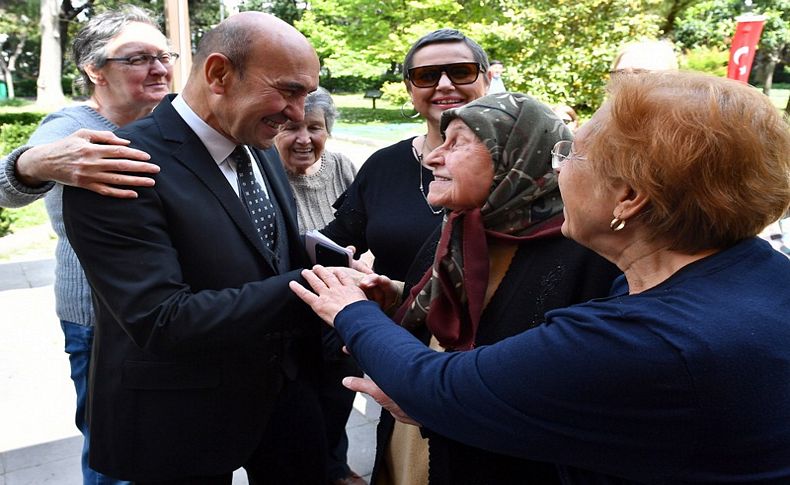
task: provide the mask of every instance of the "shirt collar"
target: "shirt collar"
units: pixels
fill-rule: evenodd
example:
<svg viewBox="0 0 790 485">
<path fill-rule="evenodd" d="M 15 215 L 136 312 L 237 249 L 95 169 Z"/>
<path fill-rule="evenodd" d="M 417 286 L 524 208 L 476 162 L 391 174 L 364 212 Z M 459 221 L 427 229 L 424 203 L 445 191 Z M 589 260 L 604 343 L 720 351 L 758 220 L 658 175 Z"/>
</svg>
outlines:
<svg viewBox="0 0 790 485">
<path fill-rule="evenodd" d="M 236 147 L 236 144 L 218 132 L 197 115 L 189 106 L 180 94 L 173 99 L 172 104 L 173 107 L 186 123 L 195 133 L 207 149 L 209 153 L 218 165 L 222 164 L 228 157 Z"/>
</svg>

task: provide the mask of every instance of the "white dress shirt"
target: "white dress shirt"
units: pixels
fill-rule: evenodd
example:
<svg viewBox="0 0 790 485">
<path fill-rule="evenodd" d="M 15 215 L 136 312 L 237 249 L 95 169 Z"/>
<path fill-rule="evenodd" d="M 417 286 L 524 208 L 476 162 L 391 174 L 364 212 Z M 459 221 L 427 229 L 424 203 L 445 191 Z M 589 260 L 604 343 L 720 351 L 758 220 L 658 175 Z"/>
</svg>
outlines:
<svg viewBox="0 0 790 485">
<path fill-rule="evenodd" d="M 210 126 L 193 111 L 179 94 L 172 100 L 172 106 L 180 116 L 195 133 L 204 145 L 236 194 L 239 195 L 236 167 L 236 163 L 228 158 L 237 145 Z M 252 163 L 251 164 L 255 177 L 264 192 L 268 195 L 267 189 L 257 164 L 251 154 L 248 147 L 244 145 L 244 149 Z"/>
</svg>

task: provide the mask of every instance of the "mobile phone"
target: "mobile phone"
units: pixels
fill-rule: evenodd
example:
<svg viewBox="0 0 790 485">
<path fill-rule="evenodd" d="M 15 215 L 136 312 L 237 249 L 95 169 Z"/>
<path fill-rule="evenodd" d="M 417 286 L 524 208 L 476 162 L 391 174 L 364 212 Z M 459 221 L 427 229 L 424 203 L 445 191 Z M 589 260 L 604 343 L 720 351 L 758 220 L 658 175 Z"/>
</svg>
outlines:
<svg viewBox="0 0 790 485">
<path fill-rule="evenodd" d="M 340 251 L 336 249 L 318 242 L 315 246 L 315 257 L 316 263 L 327 267 L 331 266 L 342 267 L 349 267 L 349 257 L 348 253 L 344 251 Z"/>
</svg>

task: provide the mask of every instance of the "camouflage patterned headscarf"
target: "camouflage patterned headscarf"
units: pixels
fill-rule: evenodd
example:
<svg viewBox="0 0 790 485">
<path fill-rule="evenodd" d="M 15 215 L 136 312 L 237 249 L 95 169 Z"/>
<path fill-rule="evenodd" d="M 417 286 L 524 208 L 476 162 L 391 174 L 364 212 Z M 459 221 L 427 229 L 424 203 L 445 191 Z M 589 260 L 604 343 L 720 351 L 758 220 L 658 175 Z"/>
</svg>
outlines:
<svg viewBox="0 0 790 485">
<path fill-rule="evenodd" d="M 443 135 L 451 120 L 461 119 L 489 149 L 494 167 L 494 176 L 490 194 L 482 208 L 463 211 L 451 211 L 445 220 L 433 267 L 413 289 L 410 296 L 395 317 L 404 327 L 413 328 L 425 323 L 444 348 L 467 351 L 473 347 L 487 285 L 489 262 L 487 237 L 515 241 L 557 236 L 562 222 L 562 204 L 556 174 L 551 167 L 551 150 L 558 141 L 572 139 L 570 132 L 549 107 L 529 96 L 517 93 L 500 93 L 482 97 L 462 107 L 447 111 L 442 115 L 441 128 Z"/>
</svg>

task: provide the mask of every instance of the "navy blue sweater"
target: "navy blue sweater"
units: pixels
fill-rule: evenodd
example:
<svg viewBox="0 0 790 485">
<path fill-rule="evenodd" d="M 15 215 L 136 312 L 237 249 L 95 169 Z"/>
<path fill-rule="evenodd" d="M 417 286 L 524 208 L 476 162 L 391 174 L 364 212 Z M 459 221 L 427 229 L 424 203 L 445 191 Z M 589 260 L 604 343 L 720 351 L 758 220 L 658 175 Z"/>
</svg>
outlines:
<svg viewBox="0 0 790 485">
<path fill-rule="evenodd" d="M 687 266 L 656 287 L 630 296 L 623 278 L 610 297 L 547 312 L 545 324 L 492 345 L 468 352 L 436 353 L 383 315 L 372 302 L 349 304 L 335 319 L 335 326 L 365 371 L 411 416 L 432 431 L 467 444 L 500 453 L 557 464 L 564 483 L 664 483 L 668 484 L 727 483 L 790 483 L 790 261 L 761 240 L 752 239 Z"/>
</svg>

